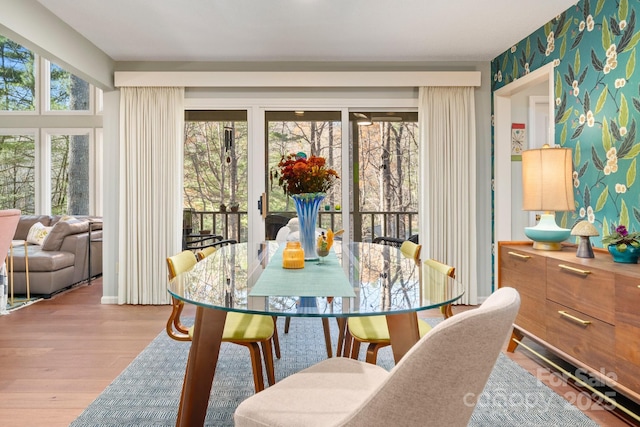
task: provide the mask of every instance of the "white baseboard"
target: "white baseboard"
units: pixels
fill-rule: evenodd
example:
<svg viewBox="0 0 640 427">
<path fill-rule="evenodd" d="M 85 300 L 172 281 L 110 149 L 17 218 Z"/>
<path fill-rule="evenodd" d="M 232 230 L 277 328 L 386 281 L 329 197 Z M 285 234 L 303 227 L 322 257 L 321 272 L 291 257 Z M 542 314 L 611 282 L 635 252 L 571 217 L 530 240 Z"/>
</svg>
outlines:
<svg viewBox="0 0 640 427">
<path fill-rule="evenodd" d="M 101 299 L 101 304 L 106 304 L 104 305 L 111 304 L 118 304 L 118 297 L 116 296 L 103 296 Z"/>
</svg>

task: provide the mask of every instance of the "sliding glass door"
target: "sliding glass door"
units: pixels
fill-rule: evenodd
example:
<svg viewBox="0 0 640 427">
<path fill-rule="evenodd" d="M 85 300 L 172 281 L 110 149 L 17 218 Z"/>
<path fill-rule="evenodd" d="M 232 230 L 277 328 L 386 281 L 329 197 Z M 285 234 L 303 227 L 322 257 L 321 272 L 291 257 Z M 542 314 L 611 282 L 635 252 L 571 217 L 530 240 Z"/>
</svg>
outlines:
<svg viewBox="0 0 640 427">
<path fill-rule="evenodd" d="M 246 242 L 248 234 L 247 200 L 248 180 L 248 127 L 246 111 L 218 111 L 186 111 L 185 120 L 184 163 L 183 232 L 187 238 L 195 239 L 208 235 L 215 235 Z"/>
<path fill-rule="evenodd" d="M 184 233 L 190 235 L 215 234 L 240 241 L 275 239 L 278 230 L 296 215 L 292 199 L 287 196 L 273 173 L 282 157 L 292 153 L 325 157 L 328 166 L 336 170 L 340 178 L 327 194 L 318 214 L 318 227 L 335 230 L 346 229 L 349 240 L 370 241 L 379 236 L 407 239 L 418 232 L 418 193 L 419 171 L 417 112 L 350 111 L 346 109 L 324 110 L 250 108 L 245 110 L 189 110 L 185 115 L 184 176 Z"/>
<path fill-rule="evenodd" d="M 293 153 L 305 156 L 319 156 L 325 158 L 327 166 L 337 171 L 340 178 L 327 194 L 320 209 L 318 227 L 335 230 L 342 229 L 341 202 L 342 185 L 346 185 L 342 168 L 342 131 L 340 111 L 313 111 L 265 111 L 265 124 L 266 146 L 265 167 L 268 172 L 265 180 L 267 207 L 265 219 L 265 238 L 274 239 L 279 229 L 295 216 L 295 208 L 292 199 L 285 194 L 283 188 L 279 185 L 278 178 L 274 172 L 283 156 Z"/>
</svg>

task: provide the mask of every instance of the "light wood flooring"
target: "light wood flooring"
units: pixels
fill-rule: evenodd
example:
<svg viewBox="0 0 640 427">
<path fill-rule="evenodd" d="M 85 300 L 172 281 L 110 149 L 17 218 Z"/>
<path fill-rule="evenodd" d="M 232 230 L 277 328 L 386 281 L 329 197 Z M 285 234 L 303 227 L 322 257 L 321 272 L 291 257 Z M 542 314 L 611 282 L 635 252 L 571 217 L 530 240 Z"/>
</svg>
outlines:
<svg viewBox="0 0 640 427">
<path fill-rule="evenodd" d="M 163 328 L 170 311 L 168 306 L 101 305 L 100 301 L 102 294 L 102 282 L 100 278 L 88 286 L 83 286 L 0 317 L 0 425 L 6 427 L 66 427 L 78 416 Z M 588 405 L 587 415 L 603 426 L 620 426 L 631 425 L 596 405 Z M 508 356 L 538 377 L 544 366 L 519 349 Z M 566 385 L 557 385 L 558 381 L 552 381 L 551 387 L 564 397 L 575 395 L 575 390 Z M 466 308 L 457 306 L 453 312 Z"/>
</svg>

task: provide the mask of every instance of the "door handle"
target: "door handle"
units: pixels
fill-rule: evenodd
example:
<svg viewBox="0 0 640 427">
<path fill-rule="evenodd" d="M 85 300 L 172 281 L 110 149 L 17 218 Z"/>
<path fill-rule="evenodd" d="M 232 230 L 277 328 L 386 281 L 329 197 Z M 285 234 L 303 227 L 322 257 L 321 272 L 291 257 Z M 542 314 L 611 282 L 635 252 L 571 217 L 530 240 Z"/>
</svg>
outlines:
<svg viewBox="0 0 640 427">
<path fill-rule="evenodd" d="M 257 206 L 260 213 L 263 219 L 266 219 L 266 211 L 265 207 L 266 201 L 266 193 L 262 193 L 257 203 Z"/>
</svg>

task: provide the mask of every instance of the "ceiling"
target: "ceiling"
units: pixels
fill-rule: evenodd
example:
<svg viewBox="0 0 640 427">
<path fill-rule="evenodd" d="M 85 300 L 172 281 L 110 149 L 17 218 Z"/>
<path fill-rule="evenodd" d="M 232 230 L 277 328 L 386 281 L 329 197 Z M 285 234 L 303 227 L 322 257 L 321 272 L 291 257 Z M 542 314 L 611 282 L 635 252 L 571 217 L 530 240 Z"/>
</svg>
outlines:
<svg viewBox="0 0 640 427">
<path fill-rule="evenodd" d="M 577 0 L 323 0 L 37 0 L 43 5 L 116 61 L 173 61 L 272 62 L 276 61 L 389 62 L 439 61 L 489 61 L 574 4 Z"/>
</svg>

